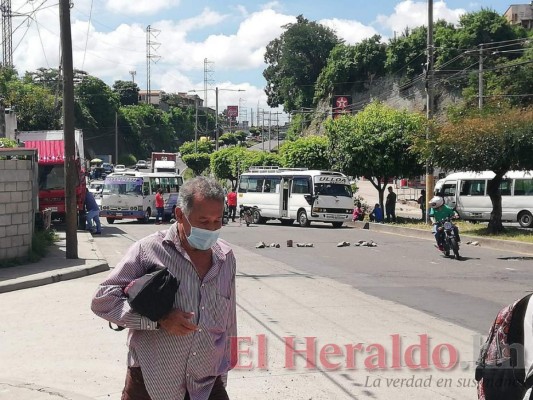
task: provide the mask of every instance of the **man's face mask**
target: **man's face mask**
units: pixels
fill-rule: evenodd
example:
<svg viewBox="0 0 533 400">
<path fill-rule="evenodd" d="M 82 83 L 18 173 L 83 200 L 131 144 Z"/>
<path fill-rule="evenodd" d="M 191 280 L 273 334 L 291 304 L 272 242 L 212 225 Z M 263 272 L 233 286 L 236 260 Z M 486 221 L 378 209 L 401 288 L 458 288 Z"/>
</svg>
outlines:
<svg viewBox="0 0 533 400">
<path fill-rule="evenodd" d="M 185 218 L 188 222 L 191 227 L 191 231 L 187 238 L 188 243 L 194 248 L 201 250 L 207 250 L 211 248 L 216 242 L 219 236 L 220 229 L 214 231 L 198 228 L 193 226 L 185 214 L 183 214 Z"/>
</svg>

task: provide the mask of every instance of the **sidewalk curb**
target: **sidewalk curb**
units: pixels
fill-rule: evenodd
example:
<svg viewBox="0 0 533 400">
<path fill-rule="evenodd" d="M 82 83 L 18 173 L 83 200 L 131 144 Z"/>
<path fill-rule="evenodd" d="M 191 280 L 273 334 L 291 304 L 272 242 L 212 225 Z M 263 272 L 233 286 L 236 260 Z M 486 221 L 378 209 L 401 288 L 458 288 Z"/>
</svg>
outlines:
<svg viewBox="0 0 533 400">
<path fill-rule="evenodd" d="M 110 270 L 108 263 L 103 260 L 89 261 L 86 265 L 70 267 L 57 270 L 48 271 L 36 274 L 31 277 L 25 277 L 13 279 L 6 281 L 0 282 L 0 293 L 4 293 L 24 289 L 50 284 L 82 277 Z"/>
<path fill-rule="evenodd" d="M 37 392 L 49 395 L 51 400 L 55 398 L 63 400 L 94 400 L 94 398 L 71 392 L 49 387 L 7 379 L 0 378 L 0 391 L 17 396 L 12 399 L 21 398 L 18 396 L 22 396 L 22 392 Z"/>
<path fill-rule="evenodd" d="M 379 232 L 399 235 L 431 240 L 435 240 L 429 228 L 425 230 L 401 227 L 388 224 L 374 223 L 363 221 L 354 221 L 345 225 L 359 229 L 364 229 L 364 226 L 368 223 L 368 229 Z M 468 241 L 474 241 L 479 242 L 480 246 L 484 246 L 499 250 L 504 250 L 533 255 L 533 244 L 507 240 L 485 238 L 461 234 L 462 243 L 466 243 Z"/>
</svg>

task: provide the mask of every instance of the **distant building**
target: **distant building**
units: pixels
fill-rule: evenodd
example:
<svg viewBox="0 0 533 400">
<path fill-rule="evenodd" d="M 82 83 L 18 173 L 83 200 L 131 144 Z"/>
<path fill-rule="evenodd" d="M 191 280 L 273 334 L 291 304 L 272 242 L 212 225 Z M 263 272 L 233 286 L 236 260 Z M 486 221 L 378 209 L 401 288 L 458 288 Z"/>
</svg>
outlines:
<svg viewBox="0 0 533 400">
<path fill-rule="evenodd" d="M 508 20 L 510 24 L 515 25 L 520 25 L 527 29 L 533 29 L 533 1 L 531 1 L 530 4 L 524 4 L 510 5 L 506 12 L 504 13 L 504 17 Z"/>
<path fill-rule="evenodd" d="M 150 98 L 148 102 L 147 99 L 147 91 L 145 90 L 140 90 L 139 93 L 139 103 L 148 103 L 150 104 L 159 106 L 161 102 L 162 96 L 166 93 L 162 90 L 151 90 L 150 93 Z"/>
</svg>

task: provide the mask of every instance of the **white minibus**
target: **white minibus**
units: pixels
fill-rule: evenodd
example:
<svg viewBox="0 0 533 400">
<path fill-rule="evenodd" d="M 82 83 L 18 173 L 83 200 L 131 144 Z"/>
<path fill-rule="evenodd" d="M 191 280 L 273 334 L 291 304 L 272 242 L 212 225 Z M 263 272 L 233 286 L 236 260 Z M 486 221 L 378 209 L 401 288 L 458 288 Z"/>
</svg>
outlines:
<svg viewBox="0 0 533 400">
<path fill-rule="evenodd" d="M 158 189 L 162 188 L 165 201 L 165 218 L 169 219 L 173 215 L 178 199 L 179 189 L 183 183 L 183 179 L 180 175 L 173 173 L 148 173 L 128 171 L 127 172 L 115 173 L 108 175 L 105 180 L 101 203 L 101 209 L 100 216 L 105 217 L 108 223 L 112 224 L 115 220 L 128 219 L 136 219 L 142 222 L 147 222 L 151 217 L 156 215 L 157 211 L 155 207 L 155 195 Z"/>
<path fill-rule="evenodd" d="M 453 173 L 438 181 L 435 186 L 434 194 L 444 197 L 446 204 L 456 209 L 462 219 L 470 221 L 489 221 L 492 209 L 491 200 L 487 193 L 487 183 L 496 175 L 491 171 L 477 172 L 461 172 Z M 499 188 L 502 198 L 502 221 L 518 222 L 523 227 L 533 228 L 533 171 L 508 171 L 504 177 Z"/>
<path fill-rule="evenodd" d="M 294 169 L 273 167 L 251 167 L 249 171 L 240 175 L 238 186 L 238 205 L 257 207 L 254 213 L 254 223 L 263 223 L 270 219 L 279 219 L 283 225 L 291 225 L 296 219 L 300 226 L 309 226 L 312 221 L 332 223 L 333 227 L 341 227 L 345 221 L 349 221 L 352 215 L 353 207 L 352 191 L 348 177 L 339 172 L 330 171 L 308 170 L 301 168 Z"/>
</svg>

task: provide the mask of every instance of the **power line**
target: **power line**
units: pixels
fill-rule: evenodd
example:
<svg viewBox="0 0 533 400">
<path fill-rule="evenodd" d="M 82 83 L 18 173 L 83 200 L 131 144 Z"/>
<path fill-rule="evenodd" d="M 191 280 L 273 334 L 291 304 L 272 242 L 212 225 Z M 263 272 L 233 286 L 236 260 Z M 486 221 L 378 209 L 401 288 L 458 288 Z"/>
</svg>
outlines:
<svg viewBox="0 0 533 400">
<path fill-rule="evenodd" d="M 92 16 L 93 0 L 91 0 L 90 10 L 89 14 L 89 18 L 88 22 L 87 29 L 86 39 L 84 52 L 82 64 L 81 68 L 83 71 L 84 66 L 87 49 L 89 34 L 91 24 Z"/>
</svg>

